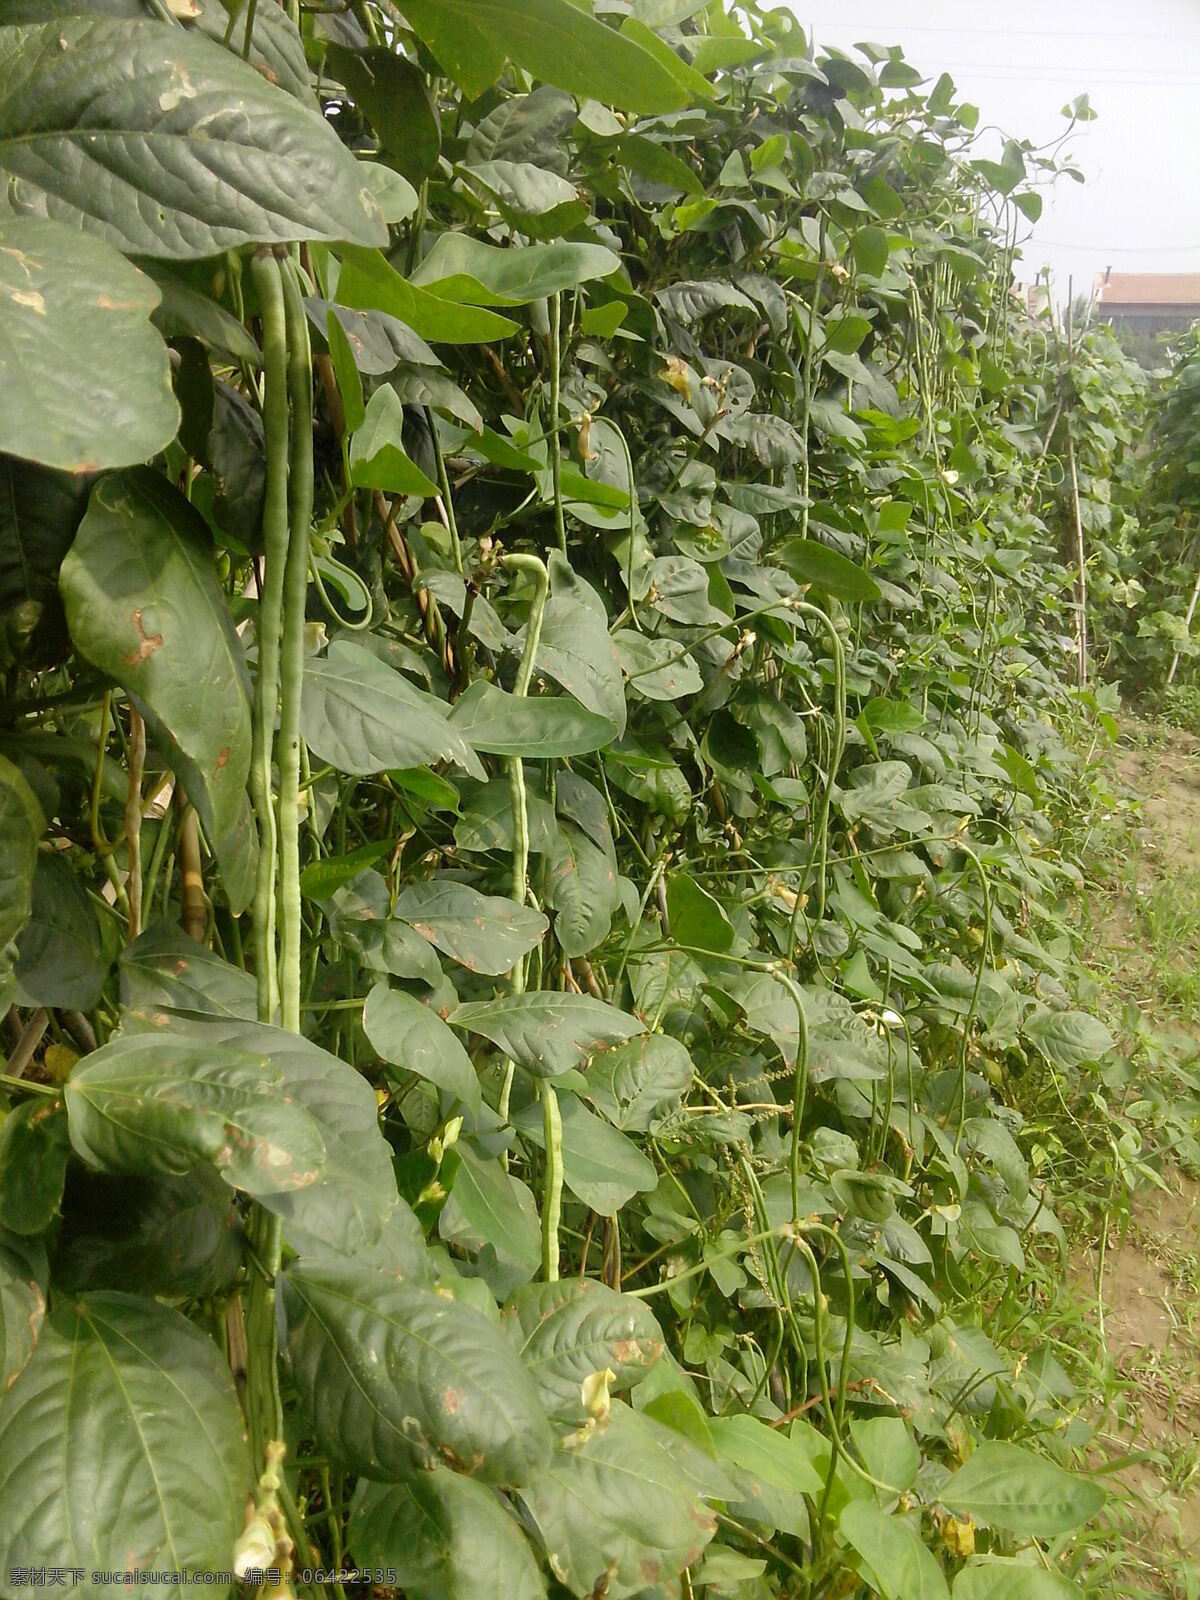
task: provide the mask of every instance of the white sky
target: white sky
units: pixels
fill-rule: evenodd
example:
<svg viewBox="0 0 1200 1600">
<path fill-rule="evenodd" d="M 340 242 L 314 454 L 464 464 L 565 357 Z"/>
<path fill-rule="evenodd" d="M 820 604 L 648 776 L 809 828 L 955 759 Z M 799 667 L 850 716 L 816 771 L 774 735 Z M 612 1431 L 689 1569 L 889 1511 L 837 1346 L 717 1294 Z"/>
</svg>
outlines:
<svg viewBox="0 0 1200 1600">
<path fill-rule="evenodd" d="M 932 80 L 949 70 L 962 97 L 979 106 L 982 123 L 994 123 L 1013 136 L 1041 144 L 1062 132 L 1061 106 L 1086 91 L 1099 119 L 1078 129 L 1070 147 L 1087 185 L 1063 178 L 1045 197 L 1047 204 L 1016 273 L 1028 281 L 1045 264 L 1053 268 L 1058 296 L 1066 297 L 1068 276 L 1073 275 L 1076 293 L 1089 291 L 1095 271 L 1200 272 L 1200 0 L 931 0 L 773 0 L 788 5 L 817 43 L 849 50 L 859 40 L 904 47 L 906 58 Z"/>
</svg>

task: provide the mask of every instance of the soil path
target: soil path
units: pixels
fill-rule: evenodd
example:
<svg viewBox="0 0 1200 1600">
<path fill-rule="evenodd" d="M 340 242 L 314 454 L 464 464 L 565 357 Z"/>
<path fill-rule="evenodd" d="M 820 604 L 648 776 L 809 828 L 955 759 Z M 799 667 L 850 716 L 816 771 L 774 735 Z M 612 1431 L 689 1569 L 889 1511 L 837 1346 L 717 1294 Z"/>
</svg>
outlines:
<svg viewBox="0 0 1200 1600">
<path fill-rule="evenodd" d="M 1121 1383 L 1106 1432 L 1111 1452 L 1148 1452 L 1149 1458 L 1120 1474 L 1128 1492 L 1130 1560 L 1138 1587 L 1147 1595 L 1193 1599 L 1200 1581 L 1200 1182 L 1173 1171 L 1165 1193 L 1148 1185 L 1137 1197 L 1123 1233 L 1109 1239 L 1101 1276 L 1099 1241 L 1075 1263 L 1079 1278 L 1095 1287 L 1099 1276 L 1107 1359 Z M 1191 1011 L 1192 985 L 1200 994 L 1200 739 L 1175 730 L 1148 729 L 1129 722 L 1126 745 L 1117 754 L 1116 773 L 1123 788 L 1140 800 L 1135 850 L 1112 868 L 1095 963 L 1106 968 L 1116 999 L 1134 998 L 1154 1029 L 1183 1036 L 1179 1048 L 1187 1056 L 1200 1038 L 1200 1010 Z"/>
</svg>

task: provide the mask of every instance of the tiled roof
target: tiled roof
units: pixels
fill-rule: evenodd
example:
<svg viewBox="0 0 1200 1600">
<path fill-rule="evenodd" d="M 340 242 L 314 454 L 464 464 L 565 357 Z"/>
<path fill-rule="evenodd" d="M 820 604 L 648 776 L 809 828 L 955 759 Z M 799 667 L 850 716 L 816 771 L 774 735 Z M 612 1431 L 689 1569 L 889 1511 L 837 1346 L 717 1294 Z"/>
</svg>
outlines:
<svg viewBox="0 0 1200 1600">
<path fill-rule="evenodd" d="M 1127 274 L 1111 273 L 1099 288 L 1098 302 L 1100 306 L 1124 305 L 1145 307 L 1183 305 L 1200 307 L 1200 274 Z"/>
</svg>

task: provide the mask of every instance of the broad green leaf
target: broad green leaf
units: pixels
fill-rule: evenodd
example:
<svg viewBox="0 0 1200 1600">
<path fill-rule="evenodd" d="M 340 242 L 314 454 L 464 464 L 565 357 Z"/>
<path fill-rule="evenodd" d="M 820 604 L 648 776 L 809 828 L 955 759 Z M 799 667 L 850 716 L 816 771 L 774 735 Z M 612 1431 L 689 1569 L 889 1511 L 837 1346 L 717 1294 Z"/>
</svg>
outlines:
<svg viewBox="0 0 1200 1600">
<path fill-rule="evenodd" d="M 363 1011 L 363 1030 L 371 1045 L 386 1062 L 433 1083 L 462 1103 L 474 1121 L 478 1118 L 481 1100 L 478 1076 L 459 1039 L 434 1011 L 409 994 L 391 988 L 385 983 L 377 983 L 368 996 Z"/>
<path fill-rule="evenodd" d="M 823 1480 L 802 1449 L 782 1430 L 772 1428 L 758 1418 L 745 1415 L 713 1418 L 708 1426 L 720 1458 L 729 1461 L 769 1486 L 788 1492 L 819 1494 L 824 1486 Z"/>
<path fill-rule="evenodd" d="M 232 1375 L 216 1344 L 178 1313 L 152 1301 L 111 1292 L 66 1301 L 46 1318 L 34 1353 L 0 1402 L 0 1567 L 6 1574 L 35 1548 L 57 1563 L 118 1574 L 114 1580 L 88 1584 L 97 1596 L 185 1597 L 192 1583 L 123 1582 L 126 1572 L 199 1574 L 228 1568 L 253 1477 Z"/>
<path fill-rule="evenodd" d="M 561 821 L 545 857 L 545 903 L 555 914 L 555 938 L 568 958 L 586 954 L 607 937 L 619 902 L 616 860 L 610 844 L 607 850 L 599 848 L 581 829 L 566 821 Z"/>
<path fill-rule="evenodd" d="M 409 281 L 449 301 L 488 306 L 519 306 L 577 286 L 584 281 L 607 277 L 621 269 L 620 258 L 603 246 L 563 241 L 509 248 L 496 247 L 457 230 L 442 232 Z"/>
<path fill-rule="evenodd" d="M 953 1600 L 1081 1600 L 1084 1592 L 1079 1586 L 1057 1573 L 1021 1560 L 990 1556 L 971 1558 L 955 1579 L 952 1590 Z"/>
<path fill-rule="evenodd" d="M 9 203 L 97 233 L 118 249 L 135 255 L 180 259 L 208 257 L 243 245 L 306 239 L 348 239 L 372 246 L 386 241 L 386 225 L 356 162 L 318 112 L 275 87 L 250 65 L 205 37 L 149 19 L 127 21 L 78 17 L 42 25 L 0 29 L 0 170 L 14 183 Z"/>
<path fill-rule="evenodd" d="M 245 1242 L 232 1191 L 210 1167 L 200 1166 L 181 1178 L 124 1178 L 101 1174 L 73 1175 L 70 1204 L 55 1258 L 55 1279 L 73 1292 L 100 1288 L 194 1298 L 216 1295 L 228 1289 L 242 1264 Z"/>
<path fill-rule="evenodd" d="M 1105 1024 L 1095 1017 L 1080 1011 L 1053 1011 L 1048 1008 L 1039 1008 L 1021 1024 L 1021 1031 L 1055 1066 L 1066 1069 L 1102 1060 L 1114 1046 L 1113 1036 Z"/>
<path fill-rule="evenodd" d="M 615 725 L 618 736 L 625 731 L 626 711 L 620 659 L 609 629 L 603 601 L 592 587 L 576 575 L 557 551 L 550 558 L 550 592 L 545 609 L 535 667 L 556 681 L 587 708 Z"/>
<path fill-rule="evenodd" d="M 152 923 L 141 936 L 122 951 L 119 960 L 122 1002 L 126 1007 L 147 1009 L 160 1008 L 255 1020 L 257 1013 L 256 985 L 251 975 L 228 963 L 186 935 L 174 924 L 164 920 Z"/>
<path fill-rule="evenodd" d="M 353 483 L 358 487 L 379 489 L 390 493 L 428 497 L 437 495 L 437 487 L 408 456 L 403 447 L 404 408 L 395 390 L 390 385 L 384 384 L 376 389 L 366 407 L 363 422 L 351 441 L 350 460 Z"/>
<path fill-rule="evenodd" d="M 545 1600 L 547 1589 L 529 1542 L 499 1496 L 483 1484 L 442 1468 L 394 1486 L 359 1482 L 351 1505 L 348 1540 L 360 1567 L 392 1569 L 409 1600 Z"/>
<path fill-rule="evenodd" d="M 1099 1484 L 1074 1475 L 1052 1461 L 1018 1445 L 999 1441 L 986 1441 L 978 1445 L 964 1466 L 949 1478 L 938 1493 L 944 1504 L 958 1511 L 965 1512 L 986 1525 L 1022 1537 L 1051 1538 L 1074 1529 L 1094 1517 L 1104 1505 L 1106 1494 Z"/>
<path fill-rule="evenodd" d="M 511 995 L 461 1005 L 448 1019 L 452 1026 L 489 1038 L 502 1051 L 539 1077 L 553 1077 L 576 1067 L 598 1051 L 643 1032 L 643 1023 L 619 1009 L 590 997 L 567 992 L 534 991 L 521 995 Z"/>
<path fill-rule="evenodd" d="M 727 952 L 735 940 L 735 931 L 721 905 L 687 873 L 675 872 L 668 877 L 666 895 L 671 937 L 678 945 L 706 951 Z"/>
<path fill-rule="evenodd" d="M 615 736 L 615 724 L 568 697 L 520 697 L 511 695 L 480 678 L 458 699 L 450 716 L 450 728 L 477 751 L 500 755 L 519 755 L 534 761 L 581 754 L 605 747 Z"/>
<path fill-rule="evenodd" d="M 502 215 L 525 233 L 537 239 L 552 239 L 570 231 L 587 217 L 591 206 L 572 182 L 556 173 L 528 162 L 497 160 L 471 163 L 463 172 L 471 183 L 480 187 L 493 198 Z"/>
<path fill-rule="evenodd" d="M 894 1489 L 897 1494 L 906 1493 L 916 1483 L 921 1463 L 920 1452 L 904 1420 L 898 1417 L 857 1418 L 850 1423 L 851 1436 L 862 1460 L 873 1477 Z"/>
<path fill-rule="evenodd" d="M 308 1111 L 284 1091 L 282 1070 L 269 1057 L 227 1047 L 217 1048 L 180 1036 L 133 1034 L 118 1037 L 91 1055 L 72 1073 L 65 1090 L 72 1147 L 88 1164 L 104 1172 L 180 1176 L 204 1161 L 213 1165 L 231 1186 L 262 1196 L 314 1182 L 326 1158 L 320 1127 Z"/>
<path fill-rule="evenodd" d="M 424 73 L 411 61 L 380 44 L 357 48 L 333 43 L 327 47 L 325 60 L 330 69 L 353 94 L 356 105 L 367 117 L 378 136 L 382 151 L 407 181 L 418 184 L 436 168 L 441 148 L 441 136 L 436 105 Z M 416 196 L 413 192 L 413 210 L 416 206 Z"/>
<path fill-rule="evenodd" d="M 80 530 L 63 564 L 60 583 L 72 639 L 79 653 L 133 695 L 166 745 L 217 854 L 231 908 L 240 913 L 252 897 L 256 866 L 256 835 L 246 791 L 251 751 L 251 715 L 248 676 L 241 642 L 214 568 L 211 539 L 202 518 L 167 480 L 146 468 L 108 475 L 95 486 Z"/>
<path fill-rule="evenodd" d="M 447 760 L 456 762 L 473 775 L 483 777 L 483 771 L 461 729 L 448 719 L 445 703 L 420 690 L 362 646 L 343 639 L 335 639 L 324 657 L 306 660 L 303 685 L 301 727 L 307 745 L 317 756 L 342 772 L 364 775 Z"/>
<path fill-rule="evenodd" d="M 881 599 L 879 585 L 864 569 L 846 557 L 815 540 L 794 538 L 787 541 L 773 552 L 775 557 L 798 582 L 811 585 L 817 590 L 850 604 Z"/>
<path fill-rule="evenodd" d="M 59 1103 L 38 1097 L 10 1109 L 0 1122 L 0 1228 L 21 1236 L 41 1235 L 51 1224 L 60 1210 L 69 1150 L 66 1120 Z"/>
<path fill-rule="evenodd" d="M 25 1366 L 36 1345 L 46 1308 L 45 1290 L 48 1273 L 44 1247 L 37 1241 L 29 1241 L 0 1233 L 0 1393 L 4 1392 Z"/>
<path fill-rule="evenodd" d="M 459 305 L 409 283 L 379 252 L 343 246 L 338 253 L 341 264 L 337 280 L 336 298 L 341 305 L 352 309 L 380 311 L 398 319 L 423 339 L 461 344 L 486 342 L 507 337 L 518 329 L 515 322 L 487 309 Z"/>
<path fill-rule="evenodd" d="M 558 1282 L 530 1284 L 517 1291 L 503 1312 L 503 1326 L 520 1353 L 523 1366 L 531 1374 L 548 1414 L 565 1422 L 581 1424 L 588 1414 L 581 1397 L 581 1386 L 586 1379 L 607 1368 L 612 1372 L 611 1389 L 619 1392 L 642 1380 L 665 1351 L 663 1335 L 658 1323 L 643 1301 L 618 1293 L 596 1280 L 569 1279 Z"/>
<path fill-rule="evenodd" d="M 538 1211 L 529 1188 L 505 1169 L 498 1159 L 483 1159 L 465 1141 L 458 1146 L 460 1161 L 453 1180 L 453 1188 L 439 1218 L 440 1237 L 493 1262 L 500 1275 L 507 1280 L 507 1291 L 531 1279 L 541 1263 Z"/>
<path fill-rule="evenodd" d="M 426 1290 L 391 1283 L 349 1264 L 299 1261 L 281 1277 L 289 1360 L 305 1411 L 320 1442 L 354 1471 L 382 1481 L 405 1481 L 416 1471 L 446 1462 L 484 1482 L 512 1485 L 527 1482 L 543 1468 L 550 1456 L 551 1432 L 532 1383 L 500 1329 L 470 1306 Z"/>
<path fill-rule="evenodd" d="M 517 960 L 536 947 L 548 930 L 548 921 L 540 912 L 504 897 L 485 895 L 468 885 L 445 878 L 412 882 L 400 892 L 391 914 L 407 923 L 445 955 L 472 971 L 494 975 L 509 972 Z"/>
<path fill-rule="evenodd" d="M 18 1003 L 29 1006 L 64 1007 L 89 1012 L 99 1000 L 109 965 L 104 953 L 97 914 L 82 882 L 61 854 L 40 855 L 34 879 L 30 920 L 17 938 L 18 957 L 15 969 Z"/>
<path fill-rule="evenodd" d="M 679 1041 L 663 1033 L 646 1033 L 602 1052 L 592 1062 L 587 1072 L 586 1094 L 599 1111 L 617 1127 L 628 1132 L 647 1132 L 654 1122 L 675 1110 L 691 1085 L 695 1069 L 687 1050 Z"/>
<path fill-rule="evenodd" d="M 5 312 L 0 330 L 0 362 L 6 377 L 0 396 L 0 450 L 72 472 L 131 465 L 153 456 L 174 438 L 179 421 L 166 347 L 149 320 L 160 298 L 156 286 L 107 243 L 56 221 L 25 218 L 0 221 L 0 300 Z"/>
<path fill-rule="evenodd" d="M 594 1593 L 597 1584 L 607 1579 L 606 1600 L 627 1600 L 661 1581 L 669 1581 L 697 1561 L 716 1529 L 716 1520 L 690 1486 L 653 1422 L 615 1401 L 608 1423 L 581 1443 L 557 1450 L 548 1469 L 519 1496 L 547 1551 L 552 1569 L 579 1600 Z"/>
<path fill-rule="evenodd" d="M 288 1185 L 286 1174 L 277 1190 L 257 1194 L 258 1202 L 283 1218 L 286 1240 L 298 1251 L 309 1251 L 318 1245 L 350 1254 L 374 1243 L 397 1206 L 398 1196 L 390 1149 L 380 1130 L 375 1092 L 363 1076 L 341 1059 L 288 1030 L 225 1016 L 168 1015 L 156 1010 L 130 1017 L 127 1026 L 137 1025 L 158 1035 L 165 1052 L 181 1037 L 217 1060 L 227 1049 L 269 1060 L 281 1077 L 281 1086 L 270 1093 L 303 1109 L 325 1138 L 325 1160 L 304 1186 Z"/>
<path fill-rule="evenodd" d="M 0 1004 L 10 1005 L 12 996 L 11 955 L 16 953 L 6 949 L 25 925 L 30 915 L 38 845 L 45 823 L 36 798 L 18 768 L 0 754 Z"/>
<path fill-rule="evenodd" d="M 307 897 L 318 900 L 327 900 L 339 889 L 352 882 L 392 850 L 391 840 L 380 840 L 357 847 L 341 856 L 324 856 L 306 864 L 300 875 L 301 892 Z"/>
<path fill-rule="evenodd" d="M 652 700 L 671 701 L 703 690 L 703 678 L 693 658 L 679 642 L 673 639 L 653 637 L 630 629 L 621 629 L 614 636 L 614 643 L 623 669 L 629 679 L 630 685 L 639 695 Z"/>
<path fill-rule="evenodd" d="M 613 1217 L 637 1192 L 650 1192 L 659 1181 L 655 1166 L 628 1137 L 585 1108 L 575 1095 L 564 1093 L 560 1099 L 564 1183 L 571 1193 L 598 1215 Z M 544 1147 L 543 1109 L 536 1102 L 511 1117 L 515 1127 L 532 1142 Z"/>
<path fill-rule="evenodd" d="M 477 98 L 497 80 L 508 58 L 533 76 L 582 98 L 586 97 L 632 112 L 651 114 L 683 109 L 690 101 L 677 76 L 639 43 L 621 36 L 566 0 L 411 0 L 404 15 L 470 100 Z"/>
<path fill-rule="evenodd" d="M 875 1581 L 874 1585 L 886 1600 L 949 1600 L 949 1591 L 938 1561 L 922 1540 L 918 1528 L 901 1513 L 886 1514 L 870 1501 L 855 1499 L 844 1507 L 839 1523 L 839 1532 L 862 1558 Z"/>
</svg>

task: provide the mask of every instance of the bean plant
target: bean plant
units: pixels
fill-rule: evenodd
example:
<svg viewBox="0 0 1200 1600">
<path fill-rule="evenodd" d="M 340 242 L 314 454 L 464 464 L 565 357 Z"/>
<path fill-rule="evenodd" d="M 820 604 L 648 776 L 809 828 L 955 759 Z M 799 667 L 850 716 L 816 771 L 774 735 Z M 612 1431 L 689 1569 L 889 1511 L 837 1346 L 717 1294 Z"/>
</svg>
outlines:
<svg viewBox="0 0 1200 1600">
<path fill-rule="evenodd" d="M 0 1580 L 8 1596 L 55 1568 L 93 1593 L 183 1594 L 194 1583 L 454 1600 L 1061 1596 L 1088 1592 L 1087 1537 L 1106 1492 L 1079 1464 L 1092 1432 L 1080 1372 L 1037 1331 L 1065 1251 L 1052 1164 L 1021 1118 L 1027 1085 L 1052 1083 L 1064 1110 L 1093 1092 L 1113 1037 L 1081 1004 L 1069 897 L 1080 880 L 1054 829 L 1080 795 L 1071 731 L 1111 732 L 1112 695 L 1074 682 L 1075 548 L 1062 540 L 1061 427 L 1089 399 L 1063 387 L 1061 353 L 1008 292 L 1015 246 L 1059 160 L 1012 139 L 990 160 L 949 77 L 929 83 L 893 47 L 817 55 L 791 12 L 716 0 L 356 0 L 336 6 L 252 0 L 8 0 L 0 17 L 0 450 L 0 973 L 7 1053 L 0 1132 Z"/>
</svg>

